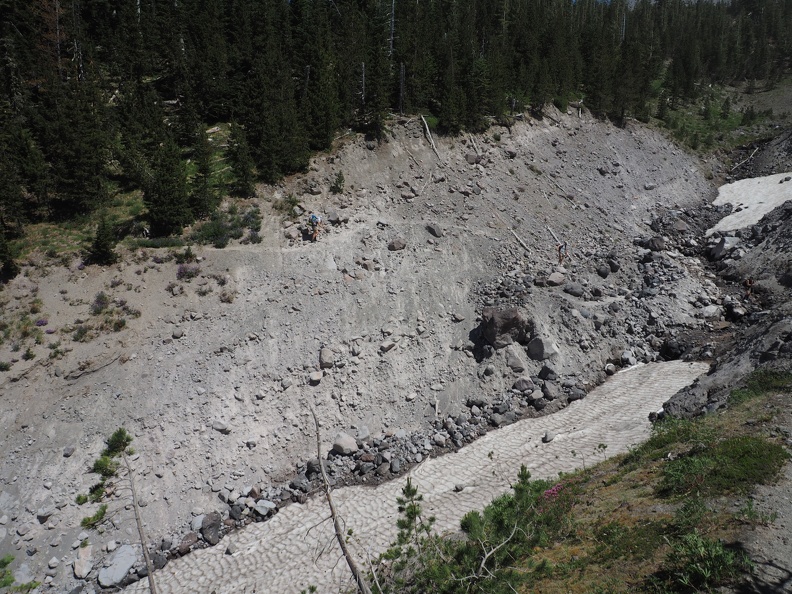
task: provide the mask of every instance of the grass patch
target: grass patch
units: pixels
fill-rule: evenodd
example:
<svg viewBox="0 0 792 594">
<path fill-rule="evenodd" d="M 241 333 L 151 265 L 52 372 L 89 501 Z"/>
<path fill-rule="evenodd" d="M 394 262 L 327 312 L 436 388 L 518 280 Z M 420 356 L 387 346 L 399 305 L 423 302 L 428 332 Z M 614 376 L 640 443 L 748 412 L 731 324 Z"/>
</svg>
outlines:
<svg viewBox="0 0 792 594">
<path fill-rule="evenodd" d="M 745 386 L 732 391 L 729 397 L 729 404 L 735 406 L 751 400 L 768 392 L 788 390 L 792 387 L 792 374 L 774 371 L 764 370 L 758 370 L 749 375 L 745 382 Z"/>
<path fill-rule="evenodd" d="M 723 440 L 709 447 L 668 463 L 663 469 L 663 477 L 658 489 L 659 493 L 669 495 L 682 495 L 698 493 L 714 496 L 729 493 L 745 493 L 757 484 L 764 484 L 773 480 L 790 456 L 781 445 L 763 438 L 749 435 L 742 435 Z"/>
</svg>

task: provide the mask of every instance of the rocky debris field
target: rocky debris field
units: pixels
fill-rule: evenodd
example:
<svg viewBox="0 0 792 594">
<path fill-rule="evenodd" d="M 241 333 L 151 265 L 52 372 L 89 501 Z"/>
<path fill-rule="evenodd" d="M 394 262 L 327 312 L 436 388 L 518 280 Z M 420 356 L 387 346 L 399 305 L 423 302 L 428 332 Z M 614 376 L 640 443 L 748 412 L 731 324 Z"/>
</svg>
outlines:
<svg viewBox="0 0 792 594">
<path fill-rule="evenodd" d="M 264 212 L 261 244 L 195 249 L 199 261 L 180 265 L 170 250 L 136 250 L 107 270 L 33 257 L 2 293 L 4 321 L 35 320 L 44 340 L 22 359 L 11 340 L 0 346 L 0 361 L 16 361 L 0 378 L 0 550 L 12 552 L 17 580 L 40 579 L 43 591 L 112 588 L 146 575 L 128 492 L 120 488 L 110 496 L 108 518 L 95 530 L 83 532 L 79 520 L 96 512 L 98 504 L 76 505 L 75 498 L 97 481 L 89 470 L 111 432 L 123 425 L 132 435 L 139 506 L 154 566 L 218 541 L 226 531 L 270 517 L 292 501 L 302 501 L 318 488 L 320 468 L 311 409 L 317 412 L 323 437 L 322 458 L 334 485 L 384 482 L 426 459 L 463 446 L 481 435 L 522 418 L 551 414 L 578 400 L 620 367 L 665 359 L 712 360 L 715 372 L 665 408 L 693 415 L 720 405 L 719 394 L 743 369 L 763 361 L 788 362 L 789 328 L 780 258 L 791 237 L 788 210 L 777 209 L 754 228 L 704 235 L 730 208 L 710 205 L 717 191 L 699 170 L 697 161 L 653 130 L 631 125 L 621 129 L 588 116 L 553 112 L 543 120 L 529 120 L 482 135 L 435 139 L 437 154 L 426 140 L 420 120 L 395 120 L 386 141 L 378 145 L 350 135 L 333 154 L 316 156 L 308 173 L 260 190 L 255 202 Z M 307 241 L 302 219 L 311 210 L 323 214 L 326 225 L 317 242 Z M 760 269 L 755 295 L 745 297 L 740 281 Z M 346 180 L 342 193 L 329 191 L 340 172 Z M 723 368 L 734 372 L 709 385 Z M 557 243 L 567 243 L 561 262 Z"/>
</svg>

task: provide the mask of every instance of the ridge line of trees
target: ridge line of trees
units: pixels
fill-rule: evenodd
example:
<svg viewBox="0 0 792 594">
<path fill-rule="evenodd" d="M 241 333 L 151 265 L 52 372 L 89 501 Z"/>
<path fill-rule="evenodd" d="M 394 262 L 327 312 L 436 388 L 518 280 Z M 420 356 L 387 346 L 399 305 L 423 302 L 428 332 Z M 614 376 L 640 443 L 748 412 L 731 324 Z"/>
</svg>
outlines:
<svg viewBox="0 0 792 594">
<path fill-rule="evenodd" d="M 440 132 L 483 131 L 489 120 L 553 101 L 564 109 L 568 100 L 582 99 L 592 112 L 621 121 L 627 116 L 648 119 L 650 99 L 660 96 L 665 103 L 695 98 L 702 84 L 760 80 L 772 85 L 789 69 L 792 53 L 792 0 L 732 0 L 728 2 L 671 0 L 487 0 L 0 0 L 0 232 L 6 240 L 19 235 L 27 222 L 68 219 L 107 207 L 115 192 L 142 189 L 148 220 L 154 235 L 169 235 L 216 208 L 221 190 L 249 196 L 255 179 L 271 182 L 306 167 L 311 152 L 329 148 L 338 127 L 352 127 L 378 139 L 388 111 L 431 114 Z M 228 154 L 234 179 L 229 188 L 215 188 L 211 179 L 211 154 L 205 128 L 218 122 L 232 122 Z M 188 158 L 197 163 L 197 173 L 188 176 L 185 163 Z"/>
</svg>

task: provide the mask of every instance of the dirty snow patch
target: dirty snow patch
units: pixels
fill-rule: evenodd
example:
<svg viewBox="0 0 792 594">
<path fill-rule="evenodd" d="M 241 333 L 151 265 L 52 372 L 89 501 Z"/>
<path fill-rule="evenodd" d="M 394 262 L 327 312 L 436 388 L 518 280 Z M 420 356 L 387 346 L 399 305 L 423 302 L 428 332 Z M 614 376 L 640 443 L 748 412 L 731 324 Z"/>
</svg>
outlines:
<svg viewBox="0 0 792 594">
<path fill-rule="evenodd" d="M 714 226 L 705 232 L 707 237 L 715 232 L 731 231 L 747 227 L 757 223 L 764 216 L 787 201 L 792 199 L 792 181 L 783 181 L 792 176 L 792 173 L 781 173 L 768 176 L 745 179 L 729 184 L 720 187 L 718 196 L 712 204 L 716 206 L 731 204 L 735 212 L 722 219 Z"/>
</svg>

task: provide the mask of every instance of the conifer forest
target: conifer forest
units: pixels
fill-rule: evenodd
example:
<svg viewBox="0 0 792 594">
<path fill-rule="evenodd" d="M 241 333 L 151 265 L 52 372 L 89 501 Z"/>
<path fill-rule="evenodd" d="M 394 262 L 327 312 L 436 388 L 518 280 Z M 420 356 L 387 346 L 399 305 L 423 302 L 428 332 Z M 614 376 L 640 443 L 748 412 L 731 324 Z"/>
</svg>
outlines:
<svg viewBox="0 0 792 594">
<path fill-rule="evenodd" d="M 222 194 L 250 195 L 256 181 L 272 182 L 306 167 L 311 153 L 329 148 L 339 130 L 350 128 L 381 140 L 389 114 L 424 114 L 434 130 L 444 135 L 479 129 L 529 110 L 537 114 L 551 101 L 560 107 L 582 99 L 588 110 L 618 123 L 628 117 L 647 120 L 657 107 L 692 99 L 708 85 L 756 81 L 772 86 L 788 71 L 792 54 L 792 0 L 732 0 L 728 2 L 669 0 L 289 0 L 0 0 L 0 227 L 4 241 L 19 235 L 27 223 L 70 219 L 102 210 L 117 192 L 141 191 L 146 208 L 144 217 L 154 236 L 166 236 L 213 212 Z M 222 189 L 209 179 L 207 127 L 222 123 L 230 127 L 227 158 L 234 175 Z"/>
</svg>

